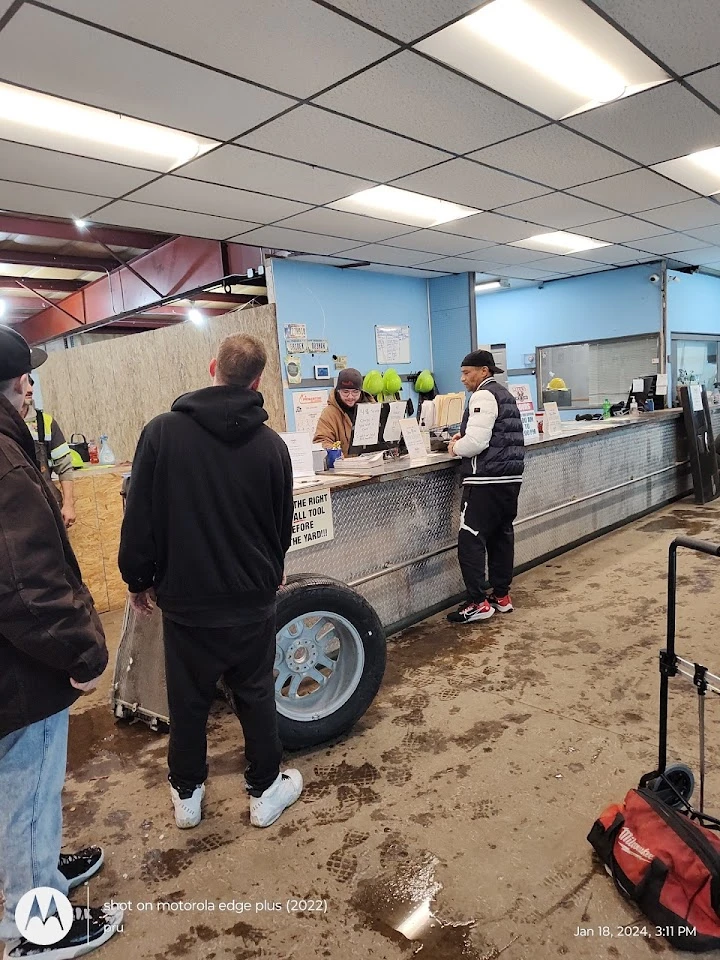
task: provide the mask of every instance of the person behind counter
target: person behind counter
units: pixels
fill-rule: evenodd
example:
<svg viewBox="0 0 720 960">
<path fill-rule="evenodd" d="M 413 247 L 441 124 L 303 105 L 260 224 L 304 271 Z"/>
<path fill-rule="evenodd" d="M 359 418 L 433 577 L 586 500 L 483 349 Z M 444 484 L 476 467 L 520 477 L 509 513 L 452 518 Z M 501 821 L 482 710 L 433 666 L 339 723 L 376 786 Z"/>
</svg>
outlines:
<svg viewBox="0 0 720 960">
<path fill-rule="evenodd" d="M 505 372 L 496 366 L 490 351 L 478 350 L 464 357 L 461 365 L 462 383 L 472 394 L 464 414 L 460 432 L 453 437 L 447 452 L 462 457 L 463 493 L 458 541 L 458 558 L 469 599 L 447 618 L 452 622 L 465 623 L 489 619 L 495 612 L 506 613 L 514 608 L 509 593 L 514 568 L 514 537 L 513 522 L 517 514 L 519 494 L 524 466 L 524 436 L 520 414 L 514 397 L 493 375 Z"/>
<path fill-rule="evenodd" d="M 55 419 L 48 413 L 36 410 L 34 403 L 34 380 L 29 377 L 22 408 L 20 413 L 28 428 L 35 444 L 36 456 L 40 470 L 55 493 L 56 489 L 51 482 L 51 475 L 55 471 L 60 483 L 60 499 L 62 517 L 67 530 L 73 525 L 76 519 L 74 498 L 73 469 L 70 448 L 60 427 Z"/>
<path fill-rule="evenodd" d="M 343 456 L 348 456 L 358 403 L 375 402 L 374 398 L 362 391 L 363 377 L 356 368 L 347 368 L 339 373 L 336 385 L 328 400 L 328 404 L 318 420 L 313 440 L 327 449 L 332 447 L 336 443 L 340 443 Z"/>
</svg>

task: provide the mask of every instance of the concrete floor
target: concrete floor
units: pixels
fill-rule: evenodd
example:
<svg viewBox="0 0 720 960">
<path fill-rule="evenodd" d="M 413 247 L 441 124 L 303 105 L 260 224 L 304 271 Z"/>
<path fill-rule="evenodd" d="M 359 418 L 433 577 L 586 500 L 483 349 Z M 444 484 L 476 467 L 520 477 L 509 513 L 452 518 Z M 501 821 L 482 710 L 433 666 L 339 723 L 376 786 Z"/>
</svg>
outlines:
<svg viewBox="0 0 720 960">
<path fill-rule="evenodd" d="M 655 761 L 658 693 L 657 650 L 663 644 L 667 545 L 675 533 L 720 540 L 720 506 L 698 507 L 687 500 L 517 578 L 514 615 L 459 629 L 437 617 L 391 641 L 385 682 L 373 707 L 354 731 L 340 743 L 292 757 L 308 784 L 300 802 L 267 831 L 250 828 L 242 783 L 241 739 L 237 723 L 220 703 L 210 723 L 211 767 L 204 821 L 195 831 L 179 832 L 174 826 L 165 777 L 165 739 L 141 725 L 116 726 L 107 704 L 110 672 L 99 691 L 74 707 L 65 805 L 67 850 L 99 842 L 107 851 L 107 866 L 91 884 L 90 901 L 130 901 L 123 932 L 103 950 L 107 960 L 188 957 L 194 960 L 360 956 L 388 960 L 410 957 L 422 945 L 422 960 L 528 960 L 532 958 L 643 958 L 672 949 L 653 936 L 618 937 L 618 926 L 648 926 L 617 895 L 610 880 L 595 864 L 585 835 L 605 805 L 620 798 Z M 680 562 L 679 650 L 720 669 L 717 645 L 719 560 L 686 554 Z M 672 695 L 671 757 L 697 765 L 696 700 L 691 689 Z M 427 893 L 442 924 L 412 943 L 393 929 Z M 717 705 L 709 702 L 710 808 L 719 788 Z M 327 901 L 326 911 L 287 912 L 289 897 Z M 213 903 L 216 908 L 169 913 L 157 909 L 160 902 Z M 108 614 L 104 619 L 111 647 L 117 644 L 121 616 Z M 250 903 L 250 910 L 220 911 L 219 903 Z M 595 931 L 595 936 L 577 937 L 578 927 Z"/>
</svg>

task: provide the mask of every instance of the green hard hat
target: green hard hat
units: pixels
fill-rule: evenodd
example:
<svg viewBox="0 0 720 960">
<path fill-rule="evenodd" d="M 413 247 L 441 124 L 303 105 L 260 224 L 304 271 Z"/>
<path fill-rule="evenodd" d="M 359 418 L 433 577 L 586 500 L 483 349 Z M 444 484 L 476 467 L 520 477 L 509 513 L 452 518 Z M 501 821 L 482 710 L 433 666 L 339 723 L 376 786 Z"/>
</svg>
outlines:
<svg viewBox="0 0 720 960">
<path fill-rule="evenodd" d="M 364 379 L 362 390 L 372 396 L 376 396 L 383 391 L 383 375 L 377 370 L 372 370 L 367 373 Z"/>
<path fill-rule="evenodd" d="M 418 376 L 415 383 L 415 388 L 418 393 L 429 393 L 435 388 L 434 379 L 432 373 L 428 370 L 423 370 Z"/>
<path fill-rule="evenodd" d="M 390 368 L 385 373 L 383 377 L 382 389 L 385 394 L 395 394 L 400 392 L 402 388 L 401 380 L 396 370 Z"/>
</svg>

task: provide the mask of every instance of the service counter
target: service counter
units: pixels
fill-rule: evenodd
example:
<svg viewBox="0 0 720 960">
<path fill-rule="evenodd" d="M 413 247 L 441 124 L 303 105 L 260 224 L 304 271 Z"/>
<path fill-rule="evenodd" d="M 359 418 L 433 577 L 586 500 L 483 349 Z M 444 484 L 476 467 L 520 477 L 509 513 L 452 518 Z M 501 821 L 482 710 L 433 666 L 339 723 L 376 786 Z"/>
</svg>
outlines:
<svg viewBox="0 0 720 960">
<path fill-rule="evenodd" d="M 452 603 L 464 590 L 455 552 L 459 522 L 460 488 L 458 461 L 437 453 L 411 465 L 405 460 L 390 462 L 382 473 L 370 477 L 326 476 L 314 490 L 330 490 L 335 539 L 309 545 L 288 554 L 287 573 L 315 573 L 334 577 L 357 589 L 375 608 L 390 633 Z M 516 567 L 521 570 L 689 493 L 691 482 L 681 410 L 669 410 L 606 422 L 566 423 L 562 437 L 544 437 L 526 448 L 526 466 L 516 525 Z M 712 411 L 715 428 L 720 424 L 720 408 Z"/>
</svg>

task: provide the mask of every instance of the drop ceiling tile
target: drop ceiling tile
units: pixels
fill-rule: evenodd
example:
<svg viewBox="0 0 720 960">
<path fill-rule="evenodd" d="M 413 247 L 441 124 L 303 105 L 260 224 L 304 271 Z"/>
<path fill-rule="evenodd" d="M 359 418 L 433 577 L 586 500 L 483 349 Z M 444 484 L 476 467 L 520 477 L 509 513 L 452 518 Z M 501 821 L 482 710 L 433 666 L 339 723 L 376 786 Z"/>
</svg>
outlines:
<svg viewBox="0 0 720 960">
<path fill-rule="evenodd" d="M 394 179 L 447 159 L 448 153 L 415 143 L 405 138 L 378 130 L 356 121 L 309 105 L 304 105 L 273 121 L 241 139 L 241 144 L 252 148 L 382 182 Z"/>
<path fill-rule="evenodd" d="M 486 273 L 485 269 L 489 265 L 479 261 L 467 258 L 453 257 L 446 257 L 428 261 L 422 265 L 425 269 L 451 273 L 475 272 Z"/>
<path fill-rule="evenodd" d="M 691 236 L 704 242 L 705 245 L 720 245 L 720 225 L 702 227 L 690 230 L 689 232 Z"/>
<path fill-rule="evenodd" d="M 410 250 L 379 243 L 360 246 L 352 249 L 348 254 L 358 261 L 366 260 L 370 262 L 381 263 L 402 266 L 411 266 L 426 262 L 428 258 L 428 253 Z"/>
<path fill-rule="evenodd" d="M 692 0 L 683 4 L 680 17 L 675 0 L 635 0 L 631 3 L 626 0 L 595 0 L 594 5 L 607 14 L 619 25 L 635 37 L 662 61 L 681 75 L 718 61 L 717 16 L 717 0 Z M 667 28 L 672 21 L 672 30 Z"/>
<path fill-rule="evenodd" d="M 441 27 L 477 7 L 479 0 L 414 0 L 410 5 L 404 0 L 332 0 L 332 5 L 392 36 L 404 42 L 415 40 Z"/>
<path fill-rule="evenodd" d="M 179 11 L 177 0 L 126 0 L 122 3 L 99 3 L 95 0 L 56 0 L 53 6 L 189 58 L 299 97 L 310 96 L 396 49 L 396 45 L 310 0 L 243 0 L 241 9 L 235 0 L 213 0 L 211 8 L 201 4 L 183 4 Z"/>
<path fill-rule="evenodd" d="M 692 265 L 698 265 L 715 264 L 720 262 L 720 246 L 716 247 L 710 247 L 679 253 L 676 259 Z"/>
<path fill-rule="evenodd" d="M 182 175 L 186 177 L 280 196 L 313 204 L 322 204 L 331 202 L 372 186 L 373 182 L 324 170 L 314 166 L 289 160 L 233 145 L 226 145 L 182 167 Z"/>
<path fill-rule="evenodd" d="M 166 176 L 152 184 L 144 187 L 129 196 L 130 200 L 178 209 L 263 223 L 268 223 L 307 209 L 306 205 L 292 201 L 175 176 Z"/>
<path fill-rule="evenodd" d="M 291 217 L 283 221 L 281 225 L 292 229 L 305 230 L 335 237 L 340 236 L 360 242 L 377 242 L 411 232 L 406 225 L 398 224 L 359 215 L 323 208 L 317 208 Z"/>
<path fill-rule="evenodd" d="M 395 181 L 394 186 L 477 208 L 493 208 L 548 193 L 548 188 L 477 163 L 469 160 L 454 159 Z"/>
<path fill-rule="evenodd" d="M 592 273 L 601 272 L 606 272 L 619 268 L 609 265 L 586 262 L 582 267 L 567 270 L 563 273 L 559 267 L 553 278 L 560 278 L 564 277 L 571 278 L 581 276 Z"/>
<path fill-rule="evenodd" d="M 94 222 L 147 229 L 172 234 L 223 240 L 251 229 L 257 224 L 203 214 L 126 201 L 117 201 L 93 214 L 91 218 Z"/>
<path fill-rule="evenodd" d="M 108 202 L 110 198 L 75 192 L 47 188 L 0 180 L 0 210 L 31 214 L 35 214 L 73 219 L 82 218 L 102 204 Z"/>
<path fill-rule="evenodd" d="M 545 196 L 503 207 L 500 213 L 518 217 L 539 225 L 562 230 L 597 221 L 606 219 L 614 212 L 609 209 L 566 194 L 556 192 Z M 534 230 L 535 234 L 543 231 Z"/>
<path fill-rule="evenodd" d="M 611 219 L 592 223 L 586 228 L 587 235 L 594 239 L 615 243 L 623 243 L 659 235 L 666 232 L 665 228 L 628 216 L 622 216 Z"/>
<path fill-rule="evenodd" d="M 446 232 L 483 240 L 489 245 L 493 243 L 507 243 L 526 238 L 538 233 L 537 224 L 513 218 L 485 212 L 438 226 L 434 229 L 441 232 Z"/>
<path fill-rule="evenodd" d="M 541 270 L 533 267 L 520 265 L 513 267 L 509 266 L 492 271 L 500 278 L 521 279 L 531 281 L 539 281 L 547 279 L 551 276 L 550 272 Z"/>
<path fill-rule="evenodd" d="M 623 246 L 614 245 L 598 248 L 578 252 L 578 258 L 594 262 L 613 265 L 629 263 L 633 261 L 647 259 L 648 255 L 635 249 Z"/>
<path fill-rule="evenodd" d="M 70 155 L 51 150 L 0 140 L 0 169 L 5 178 L 34 185 L 52 187 L 71 191 L 86 192 L 102 195 L 118 196 L 137 188 L 157 177 L 157 173 L 112 163 Z"/>
<path fill-rule="evenodd" d="M 472 158 L 518 175 L 523 176 L 558 189 L 562 189 L 632 169 L 633 163 L 569 130 L 556 125 L 549 125 L 471 154 Z"/>
<path fill-rule="evenodd" d="M 403 276 L 414 277 L 420 279 L 432 279 L 446 274 L 449 271 L 433 271 L 428 269 L 386 265 L 384 264 L 372 264 L 362 267 L 352 268 L 366 272 L 381 273 Z"/>
<path fill-rule="evenodd" d="M 293 102 L 284 97 L 253 87 L 248 84 L 32 6 L 25 4 L 0 34 L 0 59 L 3 79 L 58 96 L 210 137 L 221 139 L 230 139 L 287 108 Z M 175 22 L 185 20 L 174 15 Z"/>
<path fill-rule="evenodd" d="M 319 98 L 319 103 L 335 110 L 456 153 L 465 153 L 543 125 L 545 121 L 536 115 L 410 51 L 405 51 L 348 81 Z"/>
<path fill-rule="evenodd" d="M 545 259 L 552 255 L 540 251 L 511 246 L 501 245 L 497 245 L 480 250 L 477 255 L 477 259 L 486 260 L 495 264 L 522 264 L 529 263 Z"/>
<path fill-rule="evenodd" d="M 621 152 L 642 164 L 650 165 L 720 144 L 720 116 L 677 83 L 669 83 L 590 111 L 565 121 L 567 125 Z"/>
<path fill-rule="evenodd" d="M 286 250 L 323 255 L 336 253 L 347 249 L 354 241 L 299 231 L 278 226 L 263 226 L 237 237 L 238 242 Z"/>
<path fill-rule="evenodd" d="M 720 224 L 720 204 L 704 197 L 668 206 L 651 209 L 642 212 L 642 218 L 661 225 L 671 230 L 687 231 L 696 228 Z"/>
<path fill-rule="evenodd" d="M 276 259 L 289 259 L 287 260 L 315 263 L 327 266 L 345 266 L 355 261 L 349 259 L 332 256 L 325 256 L 310 254 L 301 254 L 286 258 L 273 258 Z"/>
<path fill-rule="evenodd" d="M 703 95 L 716 106 L 720 108 L 720 66 L 716 66 L 708 70 L 703 71 L 694 75 L 688 79 L 689 85 Z"/>
<path fill-rule="evenodd" d="M 633 213 L 653 207 L 666 205 L 694 198 L 695 193 L 649 170 L 639 169 L 573 188 L 570 192 L 585 199 L 602 204 L 625 213 Z"/>
<path fill-rule="evenodd" d="M 426 229 L 407 234 L 392 241 L 393 245 L 415 250 L 425 251 L 429 254 L 443 255 L 447 256 L 474 253 L 481 249 L 493 245 L 489 242 L 446 233 L 430 229 Z"/>
<path fill-rule="evenodd" d="M 565 273 L 574 272 L 591 271 L 599 267 L 596 263 L 577 258 L 570 256 L 555 256 L 542 261 L 542 265 L 538 263 L 538 268 L 554 273 Z"/>
<path fill-rule="evenodd" d="M 708 245 L 708 241 L 700 240 L 677 232 L 663 235 L 635 242 L 635 248 L 659 255 L 667 255 L 702 248 Z"/>
</svg>

